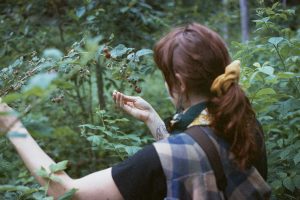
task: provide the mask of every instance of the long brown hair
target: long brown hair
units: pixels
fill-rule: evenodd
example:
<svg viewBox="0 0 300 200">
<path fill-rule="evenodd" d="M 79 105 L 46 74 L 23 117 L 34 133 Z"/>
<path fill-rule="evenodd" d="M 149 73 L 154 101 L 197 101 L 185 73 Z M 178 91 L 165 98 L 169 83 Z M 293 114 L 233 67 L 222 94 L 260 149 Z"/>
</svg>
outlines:
<svg viewBox="0 0 300 200">
<path fill-rule="evenodd" d="M 207 107 L 211 118 L 211 126 L 219 136 L 227 140 L 231 145 L 231 151 L 234 155 L 239 167 L 243 169 L 249 165 L 252 159 L 252 156 L 256 150 L 254 131 L 256 126 L 255 118 L 255 114 L 251 107 L 250 103 L 243 91 L 237 83 L 233 83 L 224 95 L 218 96 L 210 91 L 211 86 L 216 77 L 217 77 L 225 72 L 225 68 L 231 61 L 226 45 L 218 34 L 210 29 L 202 25 L 196 23 L 192 23 L 184 27 L 179 27 L 174 29 L 161 39 L 154 47 L 154 59 L 158 67 L 162 72 L 168 85 L 171 94 L 178 87 L 175 74 L 179 73 L 182 77 L 187 89 L 187 94 L 197 94 L 209 98 Z"/>
</svg>

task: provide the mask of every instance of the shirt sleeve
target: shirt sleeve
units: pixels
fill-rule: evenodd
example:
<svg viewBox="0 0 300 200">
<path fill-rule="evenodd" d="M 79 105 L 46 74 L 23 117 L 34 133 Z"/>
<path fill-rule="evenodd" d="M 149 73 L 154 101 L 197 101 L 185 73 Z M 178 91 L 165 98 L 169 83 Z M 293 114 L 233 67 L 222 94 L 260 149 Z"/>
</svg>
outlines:
<svg viewBox="0 0 300 200">
<path fill-rule="evenodd" d="M 166 179 L 157 153 L 153 145 L 149 145 L 144 148 L 131 157 L 124 161 L 112 167 L 112 176 L 118 188 L 122 195 L 125 200 L 148 200 L 152 199 L 154 200 L 163 199 L 166 195 Z"/>
</svg>

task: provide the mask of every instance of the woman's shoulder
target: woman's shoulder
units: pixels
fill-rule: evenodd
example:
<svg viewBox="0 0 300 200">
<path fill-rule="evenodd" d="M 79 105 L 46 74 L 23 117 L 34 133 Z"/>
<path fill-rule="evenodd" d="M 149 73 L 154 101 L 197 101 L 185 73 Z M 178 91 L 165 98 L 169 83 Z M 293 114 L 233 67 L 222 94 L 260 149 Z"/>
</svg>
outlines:
<svg viewBox="0 0 300 200">
<path fill-rule="evenodd" d="M 153 144 L 158 155 L 166 176 L 171 179 L 177 178 L 182 175 L 197 173 L 200 174 L 205 173 L 212 170 L 204 151 L 192 137 L 185 133 L 179 133 L 181 134 L 172 135 L 168 137 Z M 190 166 L 193 166 L 192 173 Z M 172 169 L 169 168 L 172 167 Z"/>
</svg>

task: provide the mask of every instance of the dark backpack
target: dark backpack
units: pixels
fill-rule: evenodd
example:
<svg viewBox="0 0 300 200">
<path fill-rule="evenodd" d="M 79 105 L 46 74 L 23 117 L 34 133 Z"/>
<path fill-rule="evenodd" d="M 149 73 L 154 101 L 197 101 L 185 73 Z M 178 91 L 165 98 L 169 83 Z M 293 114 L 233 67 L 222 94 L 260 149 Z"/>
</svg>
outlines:
<svg viewBox="0 0 300 200">
<path fill-rule="evenodd" d="M 227 188 L 228 186 L 228 178 L 225 174 L 219 153 L 216 146 L 212 140 L 208 135 L 214 135 L 213 130 L 207 126 L 193 126 L 184 131 L 193 138 L 201 147 L 205 153 L 207 157 L 214 172 L 218 189 L 222 192 L 224 199 L 228 199 L 230 200 L 237 199 L 241 200 L 246 199 L 270 199 L 271 191 L 269 186 L 255 168 L 248 173 L 246 178 L 242 182 L 235 186 L 234 190 L 229 192 Z"/>
</svg>

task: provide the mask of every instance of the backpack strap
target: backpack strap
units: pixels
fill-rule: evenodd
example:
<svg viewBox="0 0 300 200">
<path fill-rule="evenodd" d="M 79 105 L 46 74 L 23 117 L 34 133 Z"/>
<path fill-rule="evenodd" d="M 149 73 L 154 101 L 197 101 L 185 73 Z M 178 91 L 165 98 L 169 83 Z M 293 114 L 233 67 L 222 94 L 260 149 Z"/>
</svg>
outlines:
<svg viewBox="0 0 300 200">
<path fill-rule="evenodd" d="M 190 136 L 201 146 L 207 157 L 215 174 L 217 186 L 219 190 L 223 192 L 224 196 L 226 196 L 225 194 L 225 190 L 227 185 L 227 181 L 218 152 L 216 148 L 216 147 L 208 136 L 205 132 L 206 132 L 204 128 L 200 126 L 193 126 L 189 128 L 184 132 L 186 133 Z"/>
</svg>

